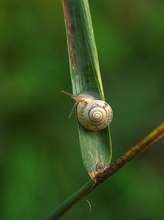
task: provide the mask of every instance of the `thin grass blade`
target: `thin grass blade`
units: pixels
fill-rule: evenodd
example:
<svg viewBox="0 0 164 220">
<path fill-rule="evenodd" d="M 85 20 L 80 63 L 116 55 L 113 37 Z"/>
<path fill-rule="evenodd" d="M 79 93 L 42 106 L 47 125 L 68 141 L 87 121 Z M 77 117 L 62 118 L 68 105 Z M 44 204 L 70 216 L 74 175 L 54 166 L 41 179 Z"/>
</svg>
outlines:
<svg viewBox="0 0 164 220">
<path fill-rule="evenodd" d="M 98 95 L 100 99 L 105 100 L 104 95 L 103 88 L 100 71 L 98 58 L 93 29 L 88 0 L 63 0 L 63 6 L 67 37 L 69 59 L 70 67 L 70 71 L 73 93 L 73 95 L 78 95 L 82 93 L 93 93 Z M 97 132 L 90 131 L 81 126 L 78 121 L 78 128 L 83 162 L 86 169 L 89 174 L 93 179 L 109 166 L 111 160 L 112 152 L 112 147 L 110 133 L 109 127 L 101 131 L 95 131 Z"/>
</svg>

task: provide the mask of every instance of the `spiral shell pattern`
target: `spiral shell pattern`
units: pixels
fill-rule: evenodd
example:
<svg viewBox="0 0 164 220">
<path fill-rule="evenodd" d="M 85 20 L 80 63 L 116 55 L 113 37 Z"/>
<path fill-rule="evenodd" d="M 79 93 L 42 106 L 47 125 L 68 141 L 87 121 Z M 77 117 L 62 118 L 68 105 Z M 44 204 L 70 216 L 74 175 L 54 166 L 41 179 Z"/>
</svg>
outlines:
<svg viewBox="0 0 164 220">
<path fill-rule="evenodd" d="M 105 128 L 111 123 L 113 116 L 112 108 L 111 108 L 109 104 L 104 101 L 100 100 L 93 100 L 85 102 L 85 100 L 81 100 L 78 104 L 77 107 L 78 119 L 81 124 L 86 128 L 93 131 L 101 130 Z"/>
</svg>

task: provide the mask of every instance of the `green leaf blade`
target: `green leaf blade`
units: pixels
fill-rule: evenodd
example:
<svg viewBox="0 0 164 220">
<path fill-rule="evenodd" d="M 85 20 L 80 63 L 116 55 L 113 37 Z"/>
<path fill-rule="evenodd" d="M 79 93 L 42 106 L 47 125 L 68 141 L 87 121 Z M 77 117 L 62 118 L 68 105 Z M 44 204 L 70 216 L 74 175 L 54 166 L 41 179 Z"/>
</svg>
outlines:
<svg viewBox="0 0 164 220">
<path fill-rule="evenodd" d="M 92 25 L 88 0 L 63 0 L 65 22 L 66 26 L 68 48 L 70 68 L 72 87 L 74 95 L 78 95 L 82 93 L 86 93 L 91 92 L 96 94 L 103 100 L 105 99 L 103 89 L 100 71 L 98 58 L 94 35 Z M 99 131 L 94 132 L 86 129 L 78 122 L 78 128 L 83 162 L 85 167 L 91 178 L 95 179 L 97 175 L 101 173 L 105 169 L 109 166 L 111 160 L 112 152 L 111 138 L 109 128 Z"/>
</svg>

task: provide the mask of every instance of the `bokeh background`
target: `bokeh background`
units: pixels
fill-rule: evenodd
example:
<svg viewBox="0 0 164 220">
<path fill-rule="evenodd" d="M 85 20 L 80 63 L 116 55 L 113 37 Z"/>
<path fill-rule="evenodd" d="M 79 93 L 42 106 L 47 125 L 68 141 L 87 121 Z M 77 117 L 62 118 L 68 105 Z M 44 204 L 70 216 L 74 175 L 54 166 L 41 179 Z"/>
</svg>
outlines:
<svg viewBox="0 0 164 220">
<path fill-rule="evenodd" d="M 16 0 L 0 0 L 0 169 L 1 173 L 0 186 L 1 203 L 0 210 L 0 220 L 38 220 L 45 219 L 55 207 L 87 181 L 88 177 L 82 164 L 75 115 L 68 121 L 68 115 L 73 104 L 72 100 L 60 93 L 62 89 L 71 92 L 71 87 L 63 13 L 61 0 L 30 0 L 26 1 Z M 162 122 L 162 113 L 164 109 L 162 105 L 164 90 L 162 90 L 164 78 L 164 2 L 159 0 L 110 0 L 90 0 L 91 10 L 106 98 L 112 105 L 114 112 L 114 119 L 111 126 L 113 145 L 113 161 L 146 135 Z M 109 180 L 87 197 L 92 207 L 92 213 L 90 213 L 88 204 L 85 200 L 69 211 L 62 219 L 66 220 L 101 219 L 106 220 L 110 219 L 157 220 L 164 220 L 164 167 L 163 156 L 164 150 L 162 140 L 143 154 L 133 160 Z"/>
</svg>

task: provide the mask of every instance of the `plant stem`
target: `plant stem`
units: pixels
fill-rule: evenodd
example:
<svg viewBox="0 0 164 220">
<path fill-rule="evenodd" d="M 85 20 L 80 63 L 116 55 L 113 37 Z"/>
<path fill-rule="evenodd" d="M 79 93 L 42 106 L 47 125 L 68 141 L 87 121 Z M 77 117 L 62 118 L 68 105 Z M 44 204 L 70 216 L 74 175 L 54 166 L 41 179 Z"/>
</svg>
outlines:
<svg viewBox="0 0 164 220">
<path fill-rule="evenodd" d="M 55 211 L 47 220 L 54 220 L 58 219 L 64 214 L 74 205 L 78 202 L 82 200 L 96 187 L 106 180 L 115 173 L 128 162 L 136 156 L 150 147 L 151 145 L 164 136 L 164 124 L 163 122 L 160 126 L 155 129 L 147 136 L 141 141 L 133 147 L 123 155 L 117 160 L 114 163 L 95 179 L 95 183 L 92 179 L 88 182 L 77 191 L 65 200 Z"/>
<path fill-rule="evenodd" d="M 96 178 L 96 185 L 98 185 L 103 182 L 115 173 L 123 166 L 132 159 L 140 153 L 141 153 L 144 151 L 151 145 L 164 136 L 164 124 L 163 122 L 160 126 L 155 129 L 148 135 L 142 140 L 129 150 L 118 159 L 108 168 L 101 174 Z"/>
<path fill-rule="evenodd" d="M 85 184 L 78 190 L 65 200 L 47 219 L 48 220 L 53 220 L 58 219 L 69 210 L 72 206 L 80 201 L 85 198 L 88 193 L 91 192 L 93 185 L 95 184 L 93 180 L 88 181 L 86 184 Z"/>
</svg>

